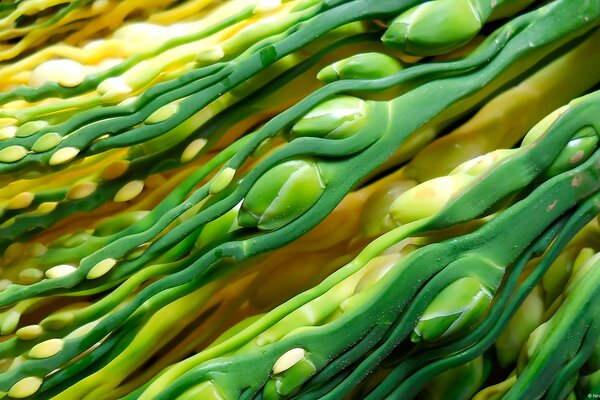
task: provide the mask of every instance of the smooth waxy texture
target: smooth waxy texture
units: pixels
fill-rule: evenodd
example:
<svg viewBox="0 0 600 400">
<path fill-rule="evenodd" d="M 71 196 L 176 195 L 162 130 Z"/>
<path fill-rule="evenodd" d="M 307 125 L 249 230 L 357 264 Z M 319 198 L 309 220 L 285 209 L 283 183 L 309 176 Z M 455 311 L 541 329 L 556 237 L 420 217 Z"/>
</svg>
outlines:
<svg viewBox="0 0 600 400">
<path fill-rule="evenodd" d="M 291 137 L 319 137 L 327 139 L 342 139 L 350 137 L 357 132 L 363 127 L 366 116 L 366 103 L 361 99 L 348 96 L 342 96 L 324 102 L 313 109 L 301 119 L 291 128 Z"/>
<path fill-rule="evenodd" d="M 492 295 L 476 278 L 466 277 L 455 281 L 442 291 L 431 303 L 420 318 L 413 336 L 413 341 L 425 340 L 430 341 L 453 335 L 464 330 L 478 321 L 485 313 L 492 299 Z"/>
<path fill-rule="evenodd" d="M 358 54 L 337 62 L 319 71 L 317 79 L 328 83 L 342 79 L 372 79 L 383 78 L 399 72 L 403 69 L 403 65 L 395 58 L 385 54 L 379 53 L 365 53 Z"/>
<path fill-rule="evenodd" d="M 238 225 L 243 226 L 255 226 L 262 230 L 278 229 L 296 219 L 311 207 L 319 199 L 325 188 L 317 164 L 311 160 L 291 160 L 278 165 L 270 170 L 255 183 L 244 199 L 238 217 Z"/>
<path fill-rule="evenodd" d="M 482 26 L 483 14 L 479 4 L 485 3 L 475 0 L 435 0 L 412 8 L 394 19 L 381 39 L 390 46 L 395 46 L 410 54 L 421 55 L 432 55 L 446 53 L 466 43 L 478 33 Z"/>
</svg>

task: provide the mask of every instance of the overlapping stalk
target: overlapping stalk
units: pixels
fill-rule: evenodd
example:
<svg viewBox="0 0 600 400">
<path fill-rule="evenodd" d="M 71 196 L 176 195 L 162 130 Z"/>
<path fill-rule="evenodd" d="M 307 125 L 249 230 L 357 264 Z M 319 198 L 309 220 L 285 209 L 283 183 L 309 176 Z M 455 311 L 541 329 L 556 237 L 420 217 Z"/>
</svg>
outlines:
<svg viewBox="0 0 600 400">
<path fill-rule="evenodd" d="M 425 3 L 410 0 L 168 1 L 56 1 L 22 0 L 1 4 L 0 97 L 0 263 L 0 390 L 6 398 L 103 399 L 243 399 L 576 398 L 599 391 L 598 356 L 600 309 L 594 302 L 600 291 L 597 217 L 600 203 L 600 53 L 600 2 L 556 0 L 552 2 L 435 0 Z"/>
</svg>

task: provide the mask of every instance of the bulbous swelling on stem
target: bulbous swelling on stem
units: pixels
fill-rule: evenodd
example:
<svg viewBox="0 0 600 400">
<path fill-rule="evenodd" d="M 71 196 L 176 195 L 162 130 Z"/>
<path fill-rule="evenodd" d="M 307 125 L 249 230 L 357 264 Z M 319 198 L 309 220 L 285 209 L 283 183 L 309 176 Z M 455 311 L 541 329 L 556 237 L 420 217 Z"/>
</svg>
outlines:
<svg viewBox="0 0 600 400">
<path fill-rule="evenodd" d="M 343 79 L 372 79 L 383 78 L 399 72 L 404 69 L 403 63 L 393 57 L 382 53 L 371 52 L 369 53 L 363 53 L 352 56 L 334 63 L 322 69 L 317 75 L 317 79 L 327 83 Z"/>
<path fill-rule="evenodd" d="M 374 237 L 391 230 L 397 226 L 389 213 L 390 207 L 394 202 L 398 198 L 416 185 L 416 181 L 407 180 L 389 183 L 383 186 L 372 193 L 367 200 L 361 211 L 360 222 L 360 232 L 366 237 Z"/>
<path fill-rule="evenodd" d="M 418 5 L 408 10 L 397 17 L 390 23 L 388 30 L 384 33 L 382 40 L 387 46 L 397 48 L 409 54 L 423 56 L 436 55 L 446 53 L 455 49 L 470 41 L 481 29 L 484 21 L 481 12 L 473 0 L 435 0 Z"/>
<path fill-rule="evenodd" d="M 461 164 L 452 171 L 450 175 L 459 174 L 465 174 L 473 176 L 479 176 L 490 170 L 504 160 L 514 154 L 518 150 L 514 149 L 500 149 L 475 158 Z"/>
<path fill-rule="evenodd" d="M 561 152 L 552 165 L 548 169 L 545 174 L 548 177 L 554 176 L 571 169 L 587 160 L 596 149 L 600 138 L 593 127 L 585 127 L 572 138 Z"/>
<path fill-rule="evenodd" d="M 261 230 L 274 230 L 283 227 L 303 214 L 314 205 L 325 190 L 325 185 L 321 178 L 318 166 L 314 160 L 306 158 L 286 161 L 269 170 L 256 181 L 244 199 L 238 217 L 238 224 L 242 227 L 256 227 Z"/>
<path fill-rule="evenodd" d="M 492 293 L 476 278 L 469 276 L 456 280 L 439 293 L 429 305 L 419 320 L 411 337 L 414 342 L 423 341 L 434 341 L 461 331 L 469 327 L 478 320 L 486 311 L 492 299 Z"/>
<path fill-rule="evenodd" d="M 305 137 L 317 137 L 329 139 L 342 139 L 350 137 L 359 131 L 365 124 L 367 113 L 367 106 L 365 100 L 350 96 L 338 96 L 320 104 L 310 111 L 293 126 L 289 134 L 290 138 Z"/>
<path fill-rule="evenodd" d="M 566 112 L 572 108 L 571 103 L 556 110 L 549 114 L 541 120 L 532 128 L 529 131 L 522 140 L 521 147 L 529 145 L 533 143 L 537 140 L 548 131 L 551 126 Z"/>
<path fill-rule="evenodd" d="M 457 173 L 457 174 L 436 178 L 422 183 L 408 190 L 397 198 L 390 207 L 390 214 L 393 220 L 399 224 L 403 224 L 419 220 L 434 215 L 444 207 L 452 197 L 476 178 L 465 173 Z"/>
</svg>

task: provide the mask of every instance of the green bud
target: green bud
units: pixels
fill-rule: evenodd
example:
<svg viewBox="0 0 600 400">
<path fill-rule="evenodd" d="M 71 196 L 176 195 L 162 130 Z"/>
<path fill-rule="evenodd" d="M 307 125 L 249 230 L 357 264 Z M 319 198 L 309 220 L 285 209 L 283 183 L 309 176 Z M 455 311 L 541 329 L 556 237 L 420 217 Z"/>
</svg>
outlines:
<svg viewBox="0 0 600 400">
<path fill-rule="evenodd" d="M 511 365 L 518 357 L 523 346 L 526 342 L 531 332 L 543 322 L 544 312 L 545 311 L 542 290 L 537 285 L 534 289 L 524 301 L 519 308 L 495 343 L 496 350 L 499 362 L 504 367 Z"/>
<path fill-rule="evenodd" d="M 209 194 L 214 195 L 225 190 L 229 186 L 236 174 L 236 170 L 230 167 L 227 167 L 217 173 L 212 180 L 209 189 Z"/>
<path fill-rule="evenodd" d="M 486 379 L 490 369 L 490 364 L 481 355 L 477 358 L 455 368 L 449 370 L 437 376 L 428 382 L 421 393 L 421 397 L 431 400 L 462 399 L 470 399 L 476 392 Z"/>
<path fill-rule="evenodd" d="M 484 19 L 476 1 L 470 0 L 434 0 L 416 6 L 403 13 L 392 21 L 381 39 L 388 46 L 397 48 L 408 54 L 421 56 L 436 55 L 449 52 L 467 43 L 480 31 Z"/>
<path fill-rule="evenodd" d="M 396 199 L 410 189 L 415 187 L 416 182 L 408 180 L 406 181 L 392 182 L 382 186 L 375 191 L 368 197 L 362 210 L 359 223 L 361 232 L 365 237 L 374 237 L 389 231 L 397 226 L 389 213 L 389 209 Z"/>
<path fill-rule="evenodd" d="M 566 146 L 560 153 L 556 159 L 546 172 L 545 175 L 549 177 L 557 175 L 573 168 L 587 160 L 595 150 L 600 139 L 593 127 L 586 127 L 579 132 L 570 140 Z"/>
<path fill-rule="evenodd" d="M 539 139 L 554 123 L 559 117 L 571 107 L 570 105 L 566 105 L 549 114 L 540 121 L 532 128 L 529 131 L 522 140 L 521 147 L 531 144 Z"/>
<path fill-rule="evenodd" d="M 462 173 L 448 176 L 438 177 L 422 183 L 407 191 L 395 200 L 390 207 L 390 214 L 394 221 L 399 224 L 403 224 L 430 217 L 441 211 L 451 198 L 474 180 L 473 176 Z"/>
<path fill-rule="evenodd" d="M 39 389 L 43 382 L 42 378 L 34 376 L 29 376 L 20 380 L 11 386 L 7 394 L 11 398 L 16 399 L 20 399 L 29 397 L 35 394 Z"/>
<path fill-rule="evenodd" d="M 17 328 L 21 315 L 20 311 L 14 310 L 10 310 L 3 313 L 0 317 L 0 335 L 6 335 L 13 332 Z"/>
<path fill-rule="evenodd" d="M 36 140 L 32 146 L 32 150 L 36 152 L 42 152 L 47 151 L 57 146 L 61 142 L 62 138 L 57 132 L 50 132 L 45 134 Z"/>
<path fill-rule="evenodd" d="M 359 98 L 348 96 L 340 96 L 335 98 L 328 100 L 318 105 L 295 124 L 292 128 L 290 134 L 291 138 L 304 137 L 317 137 L 331 139 L 343 139 L 352 136 L 363 127 L 366 119 L 366 102 Z"/>
<path fill-rule="evenodd" d="M 474 176 L 479 176 L 485 173 L 513 154 L 519 150 L 513 149 L 499 149 L 467 161 L 455 168 L 450 174 L 452 175 L 462 173 Z"/>
<path fill-rule="evenodd" d="M 486 311 L 492 299 L 492 294 L 483 286 L 479 280 L 473 277 L 464 277 L 450 284 L 435 297 L 420 318 L 413 332 L 412 339 L 415 343 L 421 340 L 430 341 L 437 340 L 467 329 L 480 319 Z"/>
<path fill-rule="evenodd" d="M 10 163 L 18 161 L 25 157 L 28 153 L 28 151 L 25 147 L 18 145 L 12 145 L 0 150 L 0 162 L 5 163 Z"/>
<path fill-rule="evenodd" d="M 403 69 L 402 63 L 393 57 L 382 53 L 371 52 L 354 55 L 334 63 L 324 68 L 319 72 L 316 78 L 327 83 L 342 79 L 374 79 L 386 77 L 395 74 Z"/>
<path fill-rule="evenodd" d="M 245 227 L 257 227 L 262 230 L 273 230 L 283 227 L 303 214 L 314 205 L 324 191 L 325 186 L 321 179 L 317 163 L 310 159 L 289 160 L 280 164 L 268 171 L 255 182 L 243 201 L 238 218 L 238 225 Z"/>
<path fill-rule="evenodd" d="M 27 137 L 32 135 L 36 133 L 40 130 L 44 128 L 49 126 L 49 123 L 45 121 L 31 121 L 25 123 L 19 127 L 16 131 L 15 135 L 18 137 Z"/>
</svg>

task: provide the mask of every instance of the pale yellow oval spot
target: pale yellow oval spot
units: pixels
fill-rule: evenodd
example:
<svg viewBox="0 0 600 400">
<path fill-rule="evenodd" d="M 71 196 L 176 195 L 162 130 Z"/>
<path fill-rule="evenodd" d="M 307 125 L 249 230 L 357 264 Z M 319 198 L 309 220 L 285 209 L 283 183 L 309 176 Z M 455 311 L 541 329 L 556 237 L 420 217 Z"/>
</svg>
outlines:
<svg viewBox="0 0 600 400">
<path fill-rule="evenodd" d="M 65 147 L 56 151 L 51 157 L 49 161 L 49 165 L 59 165 L 68 162 L 72 160 L 79 154 L 80 150 L 76 148 L 72 147 Z"/>
<path fill-rule="evenodd" d="M 47 121 L 40 120 L 38 121 L 29 121 L 18 127 L 15 133 L 16 137 L 27 137 L 32 135 L 36 133 L 40 130 L 50 125 Z"/>
<path fill-rule="evenodd" d="M 25 249 L 25 245 L 24 244 L 19 242 L 15 242 L 8 246 L 4 252 L 4 256 L 6 261 L 15 259 L 23 254 Z"/>
<path fill-rule="evenodd" d="M 10 389 L 8 393 L 9 397 L 15 398 L 19 399 L 28 397 L 36 393 L 39 389 L 43 381 L 40 377 L 27 377 L 22 379 L 13 385 Z"/>
<path fill-rule="evenodd" d="M 114 199 L 115 202 L 124 202 L 132 200 L 136 197 L 143 191 L 144 187 L 144 182 L 140 180 L 136 180 L 127 183 L 115 194 Z"/>
<path fill-rule="evenodd" d="M 110 4 L 109 0 L 96 0 L 92 3 L 91 8 L 92 10 L 97 12 L 104 11 L 105 8 Z"/>
<path fill-rule="evenodd" d="M 254 9 L 255 14 L 256 13 L 263 13 L 270 12 L 275 10 L 281 6 L 281 0 L 258 0 L 258 1 Z"/>
<path fill-rule="evenodd" d="M 160 174 L 154 174 L 147 177 L 144 182 L 146 187 L 150 189 L 153 189 L 162 186 L 167 180 L 165 177 Z"/>
<path fill-rule="evenodd" d="M 28 192 L 22 192 L 12 198 L 6 205 L 6 209 L 12 209 L 12 210 L 25 208 L 31 205 L 35 197 L 34 193 Z"/>
<path fill-rule="evenodd" d="M 273 367 L 273 374 L 278 374 L 283 372 L 287 370 L 292 367 L 304 358 L 306 353 L 304 349 L 300 348 L 295 348 L 288 351 L 278 358 Z"/>
<path fill-rule="evenodd" d="M 6 126 L 1 128 L 0 129 L 0 141 L 10 139 L 14 137 L 17 130 L 17 126 Z"/>
<path fill-rule="evenodd" d="M 215 194 L 225 189 L 231 182 L 235 176 L 236 170 L 232 168 L 227 167 L 215 176 L 209 189 L 209 194 Z"/>
<path fill-rule="evenodd" d="M 178 112 L 179 108 L 178 104 L 171 103 L 159 108 L 152 113 L 145 121 L 146 124 L 156 124 L 164 121 L 171 117 Z"/>
<path fill-rule="evenodd" d="M 222 59 L 225 55 L 223 48 L 220 46 L 212 46 L 201 51 L 196 54 L 196 60 L 200 62 L 214 62 Z"/>
<path fill-rule="evenodd" d="M 188 162 L 194 159 L 200 151 L 204 148 L 207 143 L 206 139 L 201 138 L 193 141 L 189 143 L 182 153 L 180 160 L 183 163 Z"/>
<path fill-rule="evenodd" d="M 40 213 L 48 213 L 54 210 L 58 204 L 57 202 L 42 202 L 38 207 L 36 211 Z"/>
<path fill-rule="evenodd" d="M 29 285 L 41 281 L 44 277 L 44 272 L 37 268 L 26 268 L 20 272 L 17 280 L 19 284 Z"/>
<path fill-rule="evenodd" d="M 77 268 L 71 265 L 66 264 L 62 264 L 53 267 L 47 270 L 45 273 L 48 278 L 53 279 L 60 278 L 68 275 L 76 271 L 78 269 Z"/>
<path fill-rule="evenodd" d="M 104 168 L 100 175 L 102 179 L 107 180 L 112 180 L 117 178 L 123 175 L 127 170 L 129 166 L 129 161 L 125 160 L 117 160 Z"/>
<path fill-rule="evenodd" d="M 105 80 L 98 85 L 97 89 L 98 93 L 102 95 L 102 100 L 106 102 L 117 102 L 122 100 L 129 94 L 133 91 L 132 88 L 127 85 L 125 81 L 122 77 L 113 77 Z"/>
<path fill-rule="evenodd" d="M 116 260 L 112 258 L 108 258 L 99 262 L 89 271 L 87 275 L 87 279 L 96 279 L 104 275 L 110 271 L 116 264 Z"/>
<path fill-rule="evenodd" d="M 7 312 L 4 316 L 2 323 L 0 325 L 0 334 L 7 335 L 13 332 L 16 328 L 18 324 L 21 317 L 21 312 L 14 310 L 12 310 Z"/>
<path fill-rule="evenodd" d="M 19 339 L 24 340 L 32 340 L 42 335 L 43 333 L 43 328 L 39 325 L 29 325 L 19 329 L 16 331 L 16 335 Z"/>
<path fill-rule="evenodd" d="M 59 59 L 57 60 L 50 60 L 41 64 L 34 69 L 29 80 L 29 85 L 33 87 L 39 87 L 48 82 L 55 82 L 64 87 L 75 87 L 82 83 L 86 75 L 84 67 L 77 61 L 66 59 Z"/>
<path fill-rule="evenodd" d="M 65 197 L 69 200 L 77 200 L 85 198 L 89 196 L 95 192 L 97 188 L 97 184 L 94 182 L 80 182 L 73 186 L 69 191 Z"/>
<path fill-rule="evenodd" d="M 22 146 L 18 145 L 12 145 L 14 146 L 9 146 L 1 150 L 0 151 L 0 162 L 9 163 L 15 162 L 20 160 L 28 154 L 28 150 Z"/>
<path fill-rule="evenodd" d="M 4 290 L 13 283 L 11 280 L 7 279 L 0 279 L 0 292 Z"/>
<path fill-rule="evenodd" d="M 35 152 L 44 152 L 52 149 L 58 145 L 62 141 L 62 136 L 56 132 L 50 132 L 43 135 L 43 136 L 36 140 L 31 149 Z"/>
<path fill-rule="evenodd" d="M 42 359 L 47 358 L 53 356 L 62 350 L 64 343 L 63 339 L 56 338 L 54 339 L 50 339 L 40 343 L 32 347 L 28 354 L 30 358 L 38 359 Z"/>
<path fill-rule="evenodd" d="M 48 250 L 46 246 L 41 243 L 37 242 L 35 242 L 30 244 L 26 251 L 26 254 L 31 257 L 39 257 L 45 254 Z"/>
</svg>

